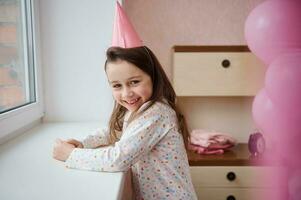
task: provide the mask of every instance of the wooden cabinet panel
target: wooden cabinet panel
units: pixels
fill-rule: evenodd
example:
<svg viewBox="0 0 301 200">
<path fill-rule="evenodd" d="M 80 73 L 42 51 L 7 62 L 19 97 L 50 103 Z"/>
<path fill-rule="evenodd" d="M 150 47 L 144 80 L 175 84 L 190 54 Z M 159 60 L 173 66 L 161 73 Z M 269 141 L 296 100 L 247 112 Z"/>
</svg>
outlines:
<svg viewBox="0 0 301 200">
<path fill-rule="evenodd" d="M 283 198 L 281 195 L 277 190 L 269 188 L 209 188 L 197 187 L 196 190 L 197 195 L 199 200 L 266 200 L 270 199 L 277 200 L 283 200 Z"/>
<path fill-rule="evenodd" d="M 209 166 L 207 167 L 190 167 L 190 171 L 193 178 L 193 182 L 195 186 L 202 187 L 279 187 L 282 182 L 281 180 L 275 180 L 275 176 L 276 170 L 279 171 L 279 169 L 270 167 L 261 167 L 249 166 L 243 167 L 237 166 L 221 167 Z M 235 176 L 233 180 L 229 179 L 230 178 L 226 177 L 233 174 Z"/>
<path fill-rule="evenodd" d="M 190 166 L 190 170 L 192 181 L 198 197 L 198 199 L 205 200 L 267 200 L 271 199 L 276 200 L 284 200 L 285 190 L 287 181 L 285 179 L 287 176 L 285 168 L 272 166 L 273 161 L 266 159 L 262 160 L 264 156 L 260 158 L 258 157 L 250 157 L 247 144 L 238 144 L 237 146 L 221 155 L 201 155 L 188 151 L 188 155 Z"/>
<path fill-rule="evenodd" d="M 173 57 L 173 85 L 178 96 L 254 96 L 263 86 L 265 67 L 259 59 L 255 55 L 250 52 L 174 52 Z"/>
</svg>

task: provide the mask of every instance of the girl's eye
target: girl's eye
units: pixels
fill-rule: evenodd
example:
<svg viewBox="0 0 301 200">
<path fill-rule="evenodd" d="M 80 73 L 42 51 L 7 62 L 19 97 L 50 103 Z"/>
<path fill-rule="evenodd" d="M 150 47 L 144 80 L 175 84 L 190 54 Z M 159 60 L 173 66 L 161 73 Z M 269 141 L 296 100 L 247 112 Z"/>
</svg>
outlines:
<svg viewBox="0 0 301 200">
<path fill-rule="evenodd" d="M 130 81 L 130 85 L 135 85 L 139 83 L 141 81 L 137 80 L 132 80 L 134 81 Z"/>
<path fill-rule="evenodd" d="M 121 84 L 116 84 L 112 85 L 113 88 L 117 89 L 121 87 Z"/>
</svg>

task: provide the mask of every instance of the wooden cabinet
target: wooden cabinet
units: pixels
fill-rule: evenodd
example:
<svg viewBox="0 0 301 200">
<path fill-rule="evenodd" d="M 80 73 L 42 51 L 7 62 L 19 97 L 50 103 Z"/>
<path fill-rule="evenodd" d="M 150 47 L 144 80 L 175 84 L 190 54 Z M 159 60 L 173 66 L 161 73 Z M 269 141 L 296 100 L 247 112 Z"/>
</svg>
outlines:
<svg viewBox="0 0 301 200">
<path fill-rule="evenodd" d="M 260 160 L 250 158 L 249 155 L 246 144 L 240 144 L 232 150 L 222 155 L 199 155 L 189 151 L 188 156 L 190 164 L 190 169 L 193 183 L 199 199 L 206 200 L 264 200 L 269 199 L 278 200 L 283 199 L 280 188 L 285 186 L 280 184 L 284 182 L 278 174 L 285 174 L 282 168 L 264 165 Z"/>
<path fill-rule="evenodd" d="M 261 61 L 252 53 L 248 49 L 246 46 L 175 46 L 173 54 L 173 85 L 178 96 L 254 96 L 263 86 L 265 67 Z"/>
</svg>

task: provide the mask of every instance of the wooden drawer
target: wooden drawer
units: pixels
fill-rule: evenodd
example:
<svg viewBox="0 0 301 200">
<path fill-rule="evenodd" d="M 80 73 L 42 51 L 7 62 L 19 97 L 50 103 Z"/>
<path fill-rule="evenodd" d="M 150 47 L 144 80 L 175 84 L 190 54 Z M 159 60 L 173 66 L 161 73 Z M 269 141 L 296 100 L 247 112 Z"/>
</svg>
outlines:
<svg viewBox="0 0 301 200">
<path fill-rule="evenodd" d="M 283 172 L 280 172 L 281 168 L 263 167 L 258 167 L 250 166 L 238 167 L 234 166 L 224 167 L 226 166 L 220 167 L 213 167 L 209 166 L 207 167 L 190 167 L 190 170 L 193 184 L 196 188 L 199 187 L 222 187 L 231 188 L 248 187 L 273 188 L 282 186 L 283 180 L 281 179 L 279 174 L 283 174 Z M 231 181 L 226 176 L 232 171 L 235 175 L 235 179 Z"/>
<path fill-rule="evenodd" d="M 173 57 L 173 85 L 178 96 L 254 96 L 263 86 L 265 68 L 260 60 L 255 57 L 255 55 L 250 52 L 174 52 Z M 231 64 L 227 67 L 223 67 L 223 61 L 226 65 L 228 61 Z"/>
<path fill-rule="evenodd" d="M 270 200 L 282 200 L 284 199 L 278 191 L 273 189 L 248 188 L 208 188 L 198 187 L 200 188 L 195 188 L 197 193 L 198 199 L 203 200 Z"/>
</svg>

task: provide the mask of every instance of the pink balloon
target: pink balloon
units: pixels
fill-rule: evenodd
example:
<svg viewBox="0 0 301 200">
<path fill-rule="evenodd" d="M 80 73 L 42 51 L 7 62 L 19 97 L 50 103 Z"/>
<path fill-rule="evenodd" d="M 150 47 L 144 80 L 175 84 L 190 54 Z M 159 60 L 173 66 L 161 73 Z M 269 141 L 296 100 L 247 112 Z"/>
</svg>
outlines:
<svg viewBox="0 0 301 200">
<path fill-rule="evenodd" d="M 253 119 L 258 128 L 266 134 L 272 135 L 271 134 L 273 131 L 273 129 L 271 130 L 268 129 L 268 132 L 266 127 L 270 127 L 273 128 L 272 124 L 270 124 L 271 122 L 267 119 L 269 119 L 269 115 L 273 114 L 274 110 L 273 112 L 274 107 L 273 103 L 268 97 L 266 93 L 265 89 L 261 89 L 255 97 L 253 101 L 252 110 Z"/>
<path fill-rule="evenodd" d="M 246 21 L 245 26 L 245 37 L 250 50 L 268 65 L 277 57 L 282 54 L 299 51 L 301 50 L 301 25 L 300 21 L 301 17 L 301 0 L 269 0 L 264 2 L 251 11 Z"/>
<path fill-rule="evenodd" d="M 290 134 L 288 135 L 293 136 L 301 134 L 301 122 L 297 119 L 293 117 L 290 113 L 280 109 L 270 98 L 267 94 L 266 89 L 261 89 L 259 93 L 255 97 L 253 103 L 252 110 L 253 118 L 257 126 L 266 134 L 273 135 L 277 135 L 277 137 L 284 134 L 285 135 Z"/>
<path fill-rule="evenodd" d="M 271 99 L 279 108 L 279 109 L 284 110 L 294 117 L 298 119 L 301 124 L 301 53 L 292 53 L 281 56 L 271 63 L 271 64 L 267 70 L 265 78 L 265 88 L 268 95 Z"/>
<path fill-rule="evenodd" d="M 257 126 L 273 143 L 276 154 L 290 166 L 297 166 L 301 165 L 298 152 L 299 154 L 301 151 L 301 144 L 300 146 L 301 138 L 301 123 L 295 119 L 291 117 L 289 113 L 284 112 L 275 106 L 275 103 L 271 101 L 267 94 L 265 89 L 262 89 L 255 97 L 253 103 L 252 112 L 254 121 Z"/>
</svg>

